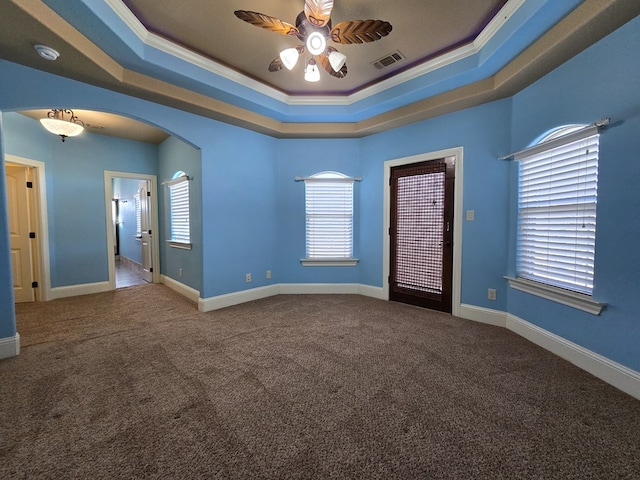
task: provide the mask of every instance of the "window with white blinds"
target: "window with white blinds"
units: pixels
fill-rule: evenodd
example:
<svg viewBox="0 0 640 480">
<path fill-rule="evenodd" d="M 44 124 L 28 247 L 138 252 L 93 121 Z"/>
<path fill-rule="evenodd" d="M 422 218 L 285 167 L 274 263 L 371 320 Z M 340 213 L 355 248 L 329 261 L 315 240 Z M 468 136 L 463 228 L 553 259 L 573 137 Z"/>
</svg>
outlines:
<svg viewBox="0 0 640 480">
<path fill-rule="evenodd" d="M 518 220 L 516 268 L 518 277 L 588 295 L 593 292 L 596 221 L 599 135 L 596 127 L 584 127 L 576 131 L 575 126 L 567 127 L 572 132 L 562 135 L 552 134 L 534 147 L 515 155 L 514 159 L 519 161 Z"/>
<path fill-rule="evenodd" d="M 191 243 L 190 234 L 190 222 L 189 185 L 188 178 L 182 171 L 180 176 L 168 183 L 170 206 L 170 241 L 173 242 L 187 244 Z"/>
<path fill-rule="evenodd" d="M 353 179 L 335 172 L 322 172 L 305 180 L 306 230 L 306 253 L 307 259 L 323 260 L 342 259 L 352 259 L 353 252 Z"/>
</svg>

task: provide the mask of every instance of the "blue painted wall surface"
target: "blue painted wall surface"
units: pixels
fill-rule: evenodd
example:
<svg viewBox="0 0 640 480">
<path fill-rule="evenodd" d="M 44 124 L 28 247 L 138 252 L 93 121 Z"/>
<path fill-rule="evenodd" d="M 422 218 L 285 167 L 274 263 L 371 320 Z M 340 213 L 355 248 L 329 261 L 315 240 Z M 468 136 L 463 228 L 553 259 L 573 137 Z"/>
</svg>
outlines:
<svg viewBox="0 0 640 480">
<path fill-rule="evenodd" d="M 360 264 L 354 267 L 304 267 L 299 261 L 305 257 L 305 182 L 296 182 L 294 177 L 307 177 L 323 171 L 336 171 L 351 177 L 361 177 L 359 140 L 333 140 L 281 140 L 278 145 L 277 154 L 277 185 L 278 237 L 278 283 L 359 283 Z M 360 214 L 360 193 L 362 185 L 372 180 L 365 176 L 362 181 L 354 183 L 354 258 L 360 258 L 360 237 L 358 229 Z"/>
<path fill-rule="evenodd" d="M 142 180 L 126 178 L 115 178 L 113 181 L 113 195 L 118 198 L 119 202 L 119 253 L 121 257 L 125 257 L 139 264 L 142 264 L 142 250 L 141 241 L 138 237 L 136 218 L 136 203 L 135 196 L 138 192 Z"/>
<path fill-rule="evenodd" d="M 276 271 L 276 249 L 278 230 L 276 203 L 275 158 L 277 140 L 269 137 L 224 124 L 217 124 L 208 133 L 206 140 L 207 150 L 203 148 L 202 159 L 203 261 L 204 266 L 202 298 L 265 286 L 277 282 L 276 278 L 266 279 L 266 270 Z M 245 283 L 245 273 L 252 273 L 252 283 Z"/>
<path fill-rule="evenodd" d="M 202 193 L 201 154 L 199 150 L 174 137 L 170 137 L 159 146 L 159 182 L 162 183 L 172 179 L 176 172 L 183 171 L 189 176 L 190 232 L 192 246 L 191 250 L 186 250 L 169 247 L 166 241 L 170 239 L 170 209 L 168 187 L 164 185 L 159 185 L 160 261 L 162 274 L 200 291 L 202 287 L 203 264 L 202 259 L 202 209 L 201 205 Z M 182 268 L 182 276 L 179 275 Z"/>
<path fill-rule="evenodd" d="M 46 132 L 37 121 L 15 113 L 6 113 L 4 128 L 6 153 L 45 162 L 47 182 L 47 207 L 50 249 L 51 288 L 108 281 L 108 261 L 104 177 L 104 170 L 110 170 L 134 173 L 157 174 L 157 145 L 86 133 L 62 143 L 60 139 Z"/>
<path fill-rule="evenodd" d="M 462 279 L 462 303 L 509 312 L 636 370 L 640 370 L 639 286 L 637 275 L 640 270 L 636 239 L 640 237 L 640 224 L 632 215 L 639 206 L 636 184 L 640 176 L 638 153 L 640 149 L 640 64 L 638 60 L 640 20 L 636 19 L 511 99 L 506 99 L 362 139 L 336 140 L 278 140 L 219 122 L 0 61 L 0 110 L 67 105 L 129 115 L 157 125 L 201 150 L 202 224 L 202 299 L 275 283 L 357 282 L 374 286 L 382 286 L 383 161 L 459 146 L 464 148 L 463 210 L 475 210 L 475 222 L 463 222 Z M 596 298 L 610 304 L 599 318 L 508 289 L 502 276 L 513 271 L 514 206 L 515 184 L 512 164 L 497 160 L 498 156 L 523 147 L 546 130 L 565 123 L 589 123 L 605 115 L 624 121 L 601 136 L 601 150 L 597 249 Z M 355 268 L 303 268 L 298 263 L 304 252 L 304 187 L 292 179 L 324 170 L 335 170 L 364 178 L 356 187 L 356 253 L 361 263 Z M 79 233 L 63 218 L 50 229 L 71 228 L 71 234 L 49 235 L 57 243 L 56 262 L 67 259 L 65 241 Z M 55 176 L 92 174 L 89 166 L 68 162 Z M 54 142 L 46 147 L 23 145 L 24 151 L 34 148 L 52 156 L 59 155 L 63 144 Z M 23 134 L 4 124 L 5 147 Z M 78 158 L 95 156 L 82 141 L 73 150 Z M 487 288 L 497 288 L 498 301 L 487 301 Z M 0 272 L 8 269 L 6 251 L 0 255 Z M 71 208 L 73 202 L 67 198 L 54 208 Z M 69 186 L 64 181 L 51 185 L 52 191 Z M 4 319 L 0 329 L 11 331 L 10 319 Z M 244 273 L 252 273 L 254 282 L 245 284 Z M 263 272 L 273 270 L 274 278 L 267 282 Z M 63 280 L 81 284 L 85 279 L 75 277 Z M 104 239 L 104 217 L 100 222 Z"/>
<path fill-rule="evenodd" d="M 12 271 L 10 267 L 11 263 L 11 253 L 8 221 L 6 179 L 4 173 L 0 177 L 0 207 L 0 339 L 14 336 L 16 332 L 15 311 L 13 285 Z M 4 135 L 4 124 L 3 115 L 0 111 L 0 168 L 5 172 L 4 151 L 3 147 Z"/>
<path fill-rule="evenodd" d="M 383 197 L 385 187 L 383 166 L 385 161 L 457 147 L 463 147 L 463 210 L 475 210 L 475 222 L 463 221 L 462 244 L 462 276 L 461 297 L 462 303 L 500 310 L 504 310 L 506 306 L 506 285 L 503 277 L 507 264 L 508 219 L 509 215 L 508 194 L 509 166 L 496 158 L 509 149 L 509 135 L 511 111 L 511 101 L 506 99 L 448 115 L 363 139 L 362 158 L 363 174 L 371 181 L 362 187 L 361 203 L 364 207 L 360 221 L 362 239 L 368 262 L 363 264 L 362 283 L 382 287 Z M 496 288 L 498 301 L 488 301 L 487 288 Z"/>
<path fill-rule="evenodd" d="M 640 208 L 640 157 L 640 18 L 636 18 L 514 97 L 512 150 L 524 148 L 541 134 L 557 126 L 574 123 L 588 124 L 608 115 L 615 124 L 600 136 L 594 299 L 609 304 L 599 317 L 516 291 L 509 292 L 508 311 L 551 332 L 634 369 L 640 372 L 640 257 L 638 250 L 640 223 L 636 214 Z M 512 275 L 515 269 L 512 261 L 509 270 Z M 511 251 L 516 247 L 512 239 Z M 510 223 L 515 227 L 515 216 Z M 511 201 L 516 202 L 514 191 Z"/>
</svg>

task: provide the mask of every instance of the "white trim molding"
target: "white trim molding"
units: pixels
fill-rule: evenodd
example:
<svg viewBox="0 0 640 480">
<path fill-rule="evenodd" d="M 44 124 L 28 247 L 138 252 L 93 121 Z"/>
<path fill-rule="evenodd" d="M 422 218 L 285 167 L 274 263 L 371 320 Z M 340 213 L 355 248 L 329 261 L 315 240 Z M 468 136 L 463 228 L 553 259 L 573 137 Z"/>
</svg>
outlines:
<svg viewBox="0 0 640 480">
<path fill-rule="evenodd" d="M 361 295 L 383 300 L 385 300 L 382 287 L 377 287 L 361 284 L 277 284 L 216 296 L 198 300 L 198 306 L 200 311 L 206 312 L 260 299 L 281 294 L 350 294 Z"/>
<path fill-rule="evenodd" d="M 509 281 L 509 286 L 515 289 L 581 310 L 594 315 L 599 315 L 606 305 L 605 303 L 594 301 L 590 296 L 528 280 L 520 278 L 503 277 Z"/>
<path fill-rule="evenodd" d="M 640 372 L 633 370 L 561 337 L 517 317 L 507 313 L 507 328 L 520 336 L 553 353 L 624 392 L 640 400 Z"/>
<path fill-rule="evenodd" d="M 303 266 L 342 266 L 356 266 L 359 260 L 352 258 L 325 258 L 321 259 L 309 258 L 299 260 Z"/>
<path fill-rule="evenodd" d="M 59 287 L 51 288 L 49 301 L 50 300 L 97 293 L 101 293 L 113 290 L 109 281 L 104 282 L 100 282 Z"/>
<path fill-rule="evenodd" d="M 224 308 L 277 295 L 279 293 L 277 285 L 272 285 L 270 286 L 260 287 L 252 289 L 220 295 L 214 297 L 204 298 L 200 298 L 198 301 L 198 309 L 203 312 L 207 312 Z"/>
<path fill-rule="evenodd" d="M 165 275 L 160 275 L 160 282 L 172 290 L 180 294 L 193 302 L 198 303 L 200 299 L 200 292 L 172 278 Z"/>
<path fill-rule="evenodd" d="M 120 19 L 143 44 L 191 64 L 206 71 L 222 77 L 290 106 L 344 105 L 349 106 L 382 92 L 480 53 L 483 49 L 525 2 L 525 0 L 510 0 L 471 43 L 460 47 L 437 58 L 412 68 L 401 74 L 347 96 L 338 95 L 320 96 L 303 96 L 289 95 L 196 53 L 148 31 L 122 0 L 106 0 L 107 4 Z"/>
<path fill-rule="evenodd" d="M 504 327 L 523 338 L 566 360 L 616 388 L 640 400 L 640 373 L 607 358 L 561 337 L 516 316 L 505 312 L 464 304 L 461 307 L 461 317 L 470 320 L 482 323 Z"/>
<path fill-rule="evenodd" d="M 9 358 L 20 354 L 20 335 L 16 332 L 15 336 L 9 337 L 0 338 L 0 359 Z"/>
<path fill-rule="evenodd" d="M 477 306 L 466 304 L 461 304 L 458 316 L 470 320 L 480 323 L 502 327 L 507 327 L 506 313 L 504 312 Z"/>
</svg>

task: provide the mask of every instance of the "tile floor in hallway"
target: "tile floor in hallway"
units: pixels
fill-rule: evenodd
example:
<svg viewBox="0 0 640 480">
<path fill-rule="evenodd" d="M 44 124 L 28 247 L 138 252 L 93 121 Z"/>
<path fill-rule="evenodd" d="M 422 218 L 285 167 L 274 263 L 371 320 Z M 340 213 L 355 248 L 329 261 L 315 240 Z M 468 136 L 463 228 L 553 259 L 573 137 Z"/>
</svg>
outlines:
<svg viewBox="0 0 640 480">
<path fill-rule="evenodd" d="M 129 262 L 117 261 L 115 262 L 116 270 L 116 288 L 122 288 L 137 285 L 141 285 L 147 283 L 142 277 L 142 272 Z"/>
</svg>

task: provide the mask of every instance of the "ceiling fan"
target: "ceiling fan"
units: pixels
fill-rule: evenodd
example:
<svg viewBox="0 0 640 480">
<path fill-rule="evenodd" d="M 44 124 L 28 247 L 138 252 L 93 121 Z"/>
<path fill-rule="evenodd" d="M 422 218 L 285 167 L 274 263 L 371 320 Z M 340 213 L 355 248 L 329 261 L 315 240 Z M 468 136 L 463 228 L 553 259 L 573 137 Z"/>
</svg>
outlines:
<svg viewBox="0 0 640 480">
<path fill-rule="evenodd" d="M 238 18 L 251 24 L 280 34 L 298 37 L 305 44 L 283 50 L 269 65 L 269 71 L 275 72 L 281 70 L 283 66 L 290 70 L 294 68 L 300 56 L 306 52 L 310 54 L 311 58 L 305 67 L 305 81 L 316 82 L 320 80 L 320 74 L 317 66 L 318 62 L 332 77 L 343 78 L 347 75 L 346 56 L 337 51 L 334 47 L 327 45 L 327 40 L 342 44 L 358 44 L 372 42 L 388 35 L 392 31 L 391 23 L 380 20 L 356 20 L 340 22 L 332 28 L 330 15 L 333 7 L 333 0 L 305 0 L 304 10 L 297 16 L 295 26 L 276 18 L 252 11 L 238 10 L 233 12 Z"/>
</svg>

